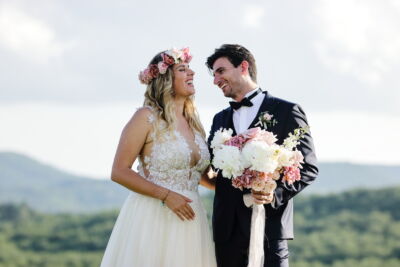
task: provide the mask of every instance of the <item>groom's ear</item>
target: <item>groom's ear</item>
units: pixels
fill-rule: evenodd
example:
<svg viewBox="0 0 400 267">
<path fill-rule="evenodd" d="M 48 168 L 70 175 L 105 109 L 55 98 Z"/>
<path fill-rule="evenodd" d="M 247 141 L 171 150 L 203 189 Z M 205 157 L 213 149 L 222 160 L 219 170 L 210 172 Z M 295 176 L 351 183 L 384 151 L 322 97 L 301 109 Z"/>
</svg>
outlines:
<svg viewBox="0 0 400 267">
<path fill-rule="evenodd" d="M 249 65 L 248 61 L 244 60 L 240 63 L 241 71 L 242 74 L 248 74 L 249 76 Z"/>
</svg>

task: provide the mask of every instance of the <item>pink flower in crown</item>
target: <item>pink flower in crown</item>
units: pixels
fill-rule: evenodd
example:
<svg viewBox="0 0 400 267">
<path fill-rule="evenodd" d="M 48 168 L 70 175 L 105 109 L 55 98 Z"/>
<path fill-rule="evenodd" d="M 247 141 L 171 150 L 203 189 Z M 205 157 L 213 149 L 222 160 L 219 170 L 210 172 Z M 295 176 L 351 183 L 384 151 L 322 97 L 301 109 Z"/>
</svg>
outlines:
<svg viewBox="0 0 400 267">
<path fill-rule="evenodd" d="M 149 84 L 150 82 L 153 78 L 150 73 L 149 68 L 146 68 L 146 69 L 140 72 L 139 75 L 139 79 L 142 84 Z"/>
<path fill-rule="evenodd" d="M 186 48 L 182 49 L 183 55 L 183 62 L 188 63 L 191 61 L 192 57 L 190 54 L 189 49 L 187 46 Z"/>
<path fill-rule="evenodd" d="M 174 59 L 174 62 L 178 62 L 180 58 L 181 58 L 183 54 L 182 50 L 181 50 L 174 48 L 172 49 L 167 51 L 166 53 Z"/>
<path fill-rule="evenodd" d="M 155 64 L 151 64 L 149 68 L 149 74 L 150 74 L 152 78 L 156 78 L 158 76 L 159 72 L 158 66 Z"/>
<path fill-rule="evenodd" d="M 292 166 L 288 166 L 290 167 L 284 167 L 284 175 L 282 179 L 283 182 L 288 182 L 286 183 L 290 185 L 292 184 L 296 181 L 299 181 L 301 177 L 300 174 L 300 169 L 296 167 Z"/>
<path fill-rule="evenodd" d="M 168 65 L 162 61 L 161 60 L 158 64 L 159 73 L 161 74 L 165 74 L 169 66 L 170 65 Z"/>
<path fill-rule="evenodd" d="M 170 65 L 176 64 L 175 63 L 175 61 L 173 57 L 165 53 L 162 54 L 163 62 L 164 63 L 169 66 Z"/>
</svg>

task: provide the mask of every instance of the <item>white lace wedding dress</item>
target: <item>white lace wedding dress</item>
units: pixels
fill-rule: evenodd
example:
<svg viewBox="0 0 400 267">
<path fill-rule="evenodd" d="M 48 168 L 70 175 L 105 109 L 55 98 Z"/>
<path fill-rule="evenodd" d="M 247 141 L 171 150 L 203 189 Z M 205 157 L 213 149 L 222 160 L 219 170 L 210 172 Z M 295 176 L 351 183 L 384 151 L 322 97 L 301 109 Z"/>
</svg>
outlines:
<svg viewBox="0 0 400 267">
<path fill-rule="evenodd" d="M 132 192 L 125 201 L 114 227 L 100 267 L 216 267 L 213 240 L 212 242 L 205 210 L 201 202 L 198 190 L 198 184 L 202 173 L 207 167 L 209 163 L 209 154 L 206 143 L 199 133 L 195 133 L 195 140 L 200 152 L 200 159 L 194 167 L 190 167 L 192 152 L 186 140 L 177 130 L 172 133 L 164 133 L 156 139 L 154 132 L 152 133 L 153 145 L 150 156 L 144 158 L 144 162 L 139 161 L 139 173 L 150 181 L 186 196 L 192 200 L 190 204 L 196 215 L 193 221 L 181 221 L 167 206 L 163 206 L 160 200 Z M 148 170 L 149 175 L 145 177 L 144 168 Z M 155 119 L 151 116 L 148 121 L 152 122 Z M 164 124 L 160 123 L 159 128 Z"/>
</svg>

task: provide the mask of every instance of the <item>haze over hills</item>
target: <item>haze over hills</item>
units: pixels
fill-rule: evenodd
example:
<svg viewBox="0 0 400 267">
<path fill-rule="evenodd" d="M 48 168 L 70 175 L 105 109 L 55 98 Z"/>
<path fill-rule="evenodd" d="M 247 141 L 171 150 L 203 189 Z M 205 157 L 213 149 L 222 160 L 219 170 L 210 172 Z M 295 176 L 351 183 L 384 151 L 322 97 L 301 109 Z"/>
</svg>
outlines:
<svg viewBox="0 0 400 267">
<path fill-rule="evenodd" d="M 93 212 L 106 209 L 120 208 L 129 191 L 109 180 L 99 180 L 70 174 L 66 172 L 44 164 L 24 155 L 10 152 L 0 152 L 0 203 L 11 202 L 15 203 L 24 202 L 37 210 L 47 212 Z M 319 163 L 320 174 L 316 182 L 307 188 L 303 193 L 308 194 L 322 194 L 338 192 L 358 188 L 379 188 L 400 185 L 400 166 L 359 165 L 346 163 Z M 200 190 L 204 193 L 208 191 Z"/>
<path fill-rule="evenodd" d="M 109 180 L 100 180 L 74 175 L 41 163 L 29 157 L 19 154 L 7 152 L 0 154 L 0 202 L 25 202 L 30 206 L 40 211 L 53 212 L 90 212 L 119 207 L 128 194 L 128 190 Z"/>
</svg>

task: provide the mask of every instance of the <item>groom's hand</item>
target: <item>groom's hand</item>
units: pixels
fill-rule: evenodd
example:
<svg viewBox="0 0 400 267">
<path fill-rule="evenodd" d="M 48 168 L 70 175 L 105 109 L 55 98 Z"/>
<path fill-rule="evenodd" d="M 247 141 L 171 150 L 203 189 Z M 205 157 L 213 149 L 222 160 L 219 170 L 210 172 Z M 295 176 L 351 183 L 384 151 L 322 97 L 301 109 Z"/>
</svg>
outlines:
<svg viewBox="0 0 400 267">
<path fill-rule="evenodd" d="M 272 193 L 267 193 L 265 192 L 252 190 L 252 192 L 251 194 L 253 198 L 255 203 L 258 204 L 269 204 L 273 202 L 274 198 L 274 194 Z"/>
</svg>

